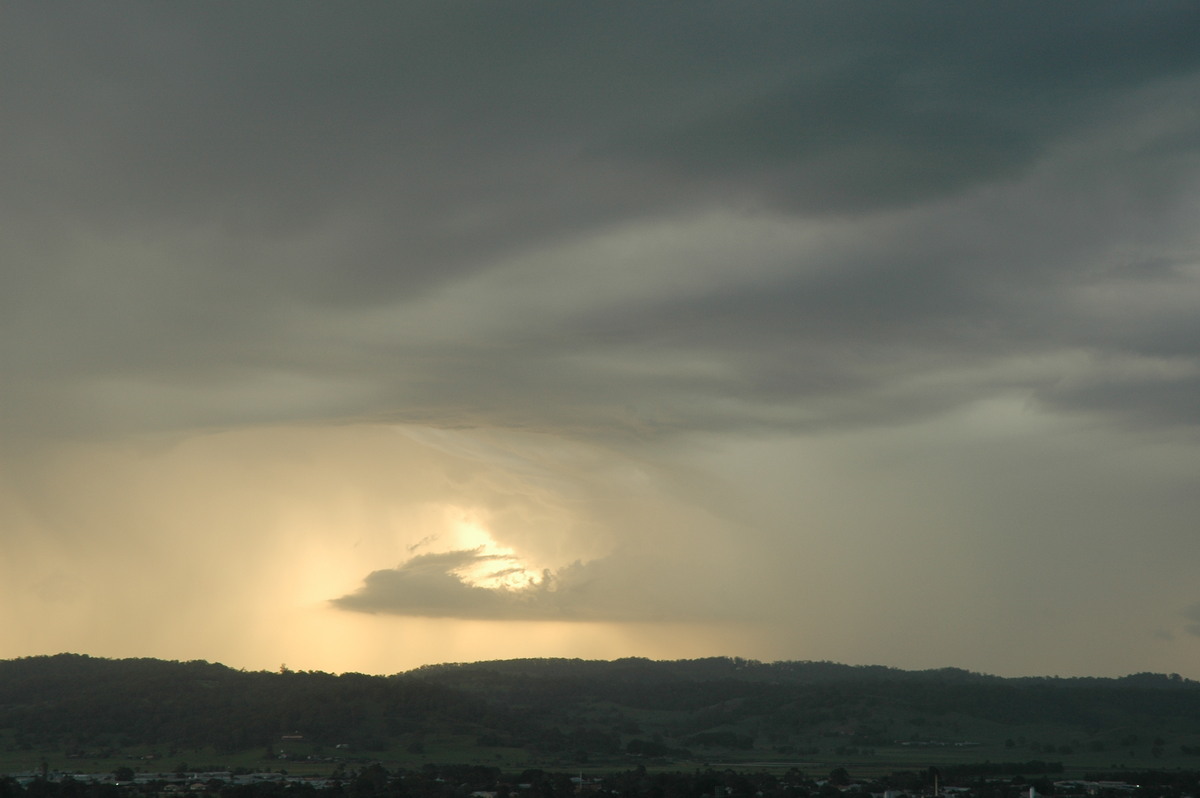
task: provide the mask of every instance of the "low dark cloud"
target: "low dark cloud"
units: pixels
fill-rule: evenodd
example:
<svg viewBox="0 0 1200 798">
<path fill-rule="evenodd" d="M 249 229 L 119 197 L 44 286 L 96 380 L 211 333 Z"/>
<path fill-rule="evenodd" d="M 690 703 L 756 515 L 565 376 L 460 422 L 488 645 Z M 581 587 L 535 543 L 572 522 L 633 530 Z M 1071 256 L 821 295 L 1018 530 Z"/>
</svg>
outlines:
<svg viewBox="0 0 1200 798">
<path fill-rule="evenodd" d="M 471 585 L 458 573 L 461 569 L 504 559 L 475 549 L 417 555 L 396 568 L 374 571 L 366 577 L 363 587 L 355 593 L 333 600 L 333 605 L 346 609 L 369 612 L 390 612 L 420 616 L 483 619 L 555 617 L 558 613 L 545 601 L 552 584 L 547 576 L 540 583 L 531 579 L 527 586 L 515 588 L 488 588 Z"/>
<path fill-rule="evenodd" d="M 577 562 L 553 571 L 546 569 L 540 574 L 529 574 L 518 566 L 484 574 L 484 579 L 520 576 L 514 583 L 480 587 L 463 574 L 469 569 L 508 559 L 501 555 L 489 555 L 478 549 L 418 555 L 393 568 L 372 571 L 357 591 L 332 600 L 331 605 L 344 610 L 417 617 L 487 620 L 634 622 L 697 620 L 726 620 L 735 615 L 728 610 L 714 613 L 710 606 L 687 606 L 686 594 L 673 602 L 661 587 L 675 580 L 663 573 L 655 577 L 662 584 L 634 588 L 632 574 L 645 575 L 630 558 L 604 558 L 587 563 Z"/>
</svg>

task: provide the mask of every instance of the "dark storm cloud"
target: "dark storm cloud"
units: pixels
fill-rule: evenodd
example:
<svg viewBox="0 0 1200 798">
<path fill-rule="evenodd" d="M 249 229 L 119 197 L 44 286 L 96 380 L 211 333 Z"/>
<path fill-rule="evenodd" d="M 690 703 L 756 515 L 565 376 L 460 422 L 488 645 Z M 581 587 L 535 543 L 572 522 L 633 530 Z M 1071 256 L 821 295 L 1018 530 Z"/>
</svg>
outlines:
<svg viewBox="0 0 1200 798">
<path fill-rule="evenodd" d="M 1194 9 L 1162 3 L 1140 9 L 1097 3 L 1085 15 L 1028 4 L 993 10 L 940 4 L 734 7 L 702 4 L 682 18 L 673 7 L 638 4 L 563 7 L 553 4 L 334 7 L 304 3 L 185 7 L 133 5 L 119 15 L 75 3 L 50 12 L 18 5 L 8 26 L 17 99 L 5 110 L 22 146 L 13 161 L 40 190 L 26 195 L 109 222 L 136 223 L 131 214 L 216 223 L 271 236 L 303 231 L 344 207 L 367 215 L 365 234 L 401 245 L 409 258 L 389 260 L 389 246 L 330 264 L 355 289 L 490 254 L 510 236 L 517 241 L 687 200 L 693 181 L 750 194 L 789 198 L 816 212 L 901 204 L 1018 171 L 1051 141 L 1101 113 L 1115 92 L 1186 71 L 1200 62 L 1189 34 L 1197 29 Z M 649 186 L 631 170 L 677 175 L 681 186 Z M 496 216 L 477 227 L 453 222 L 483 207 Z"/>
<path fill-rule="evenodd" d="M 1059 386 L 1038 393 L 1038 399 L 1049 406 L 1079 412 L 1090 412 L 1106 416 L 1116 416 L 1140 427 L 1154 427 L 1171 425 L 1200 426 L 1200 374 L 1188 373 L 1183 375 L 1167 373 L 1159 375 L 1116 377 L 1085 384 Z"/>
<path fill-rule="evenodd" d="M 97 426 L 138 427 L 141 404 L 112 408 L 111 395 L 142 394 L 166 427 L 264 420 L 277 393 L 311 385 L 318 398 L 278 404 L 280 419 L 344 416 L 597 430 L 633 406 L 662 408 L 639 422 L 642 430 L 788 422 L 765 407 L 856 396 L 854 418 L 883 418 L 948 407 L 996 387 L 967 385 L 902 400 L 886 391 L 901 376 L 1066 347 L 1188 348 L 1197 341 L 1187 323 L 1130 319 L 1121 337 L 1070 305 L 1070 292 L 1104 250 L 1137 241 L 1142 262 L 1185 254 L 1153 252 L 1155 237 L 1186 247 L 1170 219 L 1186 206 L 1196 170 L 1195 119 L 1164 114 L 1194 98 L 1200 15 L 1187 3 L 969 6 L 950 4 L 693 4 L 463 4 L 127 4 L 119 12 L 84 3 L 10 5 L 3 32 L 4 209 L 6 427 L 23 430 Z M 742 275 L 761 258 L 753 241 L 705 288 L 588 307 L 537 329 L 522 326 L 519 302 L 507 307 L 508 328 L 486 338 L 346 332 L 349 315 L 388 307 L 401 319 L 417 302 L 532 254 L 637 224 L 663 224 L 714 208 L 815 224 L 861 225 L 764 277 Z M 648 353 L 687 353 L 723 365 L 720 374 L 601 373 L 592 361 Z M 1118 388 L 1093 396 L 1029 384 L 1058 406 L 1144 411 Z M 557 268 L 549 265 L 527 293 L 552 305 Z M 1164 129 L 1139 132 L 1138 125 L 1157 116 Z M 1073 158 L 1092 184 L 1067 173 Z"/>
<path fill-rule="evenodd" d="M 1145 17 L 1114 6 L 1093 7 L 1086 15 L 1067 8 L 1039 9 L 1027 5 L 987 8 L 941 4 L 844 7 L 845 20 L 818 13 L 782 28 L 790 38 L 802 27 L 813 40 L 768 41 L 765 47 L 778 57 L 773 74 L 764 71 L 715 102 L 631 136 L 623 151 L 643 154 L 667 173 L 711 184 L 716 191 L 737 190 L 810 213 L 845 213 L 904 204 L 963 190 L 984 181 L 1015 177 L 1049 146 L 1102 112 L 1113 92 L 1141 81 L 1195 68 L 1197 61 L 1188 37 L 1198 23 L 1187 9 L 1160 7 Z"/>
</svg>

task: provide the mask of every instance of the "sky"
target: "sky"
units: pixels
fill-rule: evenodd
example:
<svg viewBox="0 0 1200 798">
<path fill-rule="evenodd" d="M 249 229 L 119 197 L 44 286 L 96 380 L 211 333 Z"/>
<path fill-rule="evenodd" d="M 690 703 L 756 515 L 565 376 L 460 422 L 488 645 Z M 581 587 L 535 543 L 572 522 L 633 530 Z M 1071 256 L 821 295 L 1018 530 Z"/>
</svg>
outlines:
<svg viewBox="0 0 1200 798">
<path fill-rule="evenodd" d="M 14 2 L 0 11 L 0 659 L 57 653 L 215 661 L 239 668 L 395 673 L 425 664 L 523 657 L 815 660 L 1018 675 L 1113 676 L 1149 671 L 1200 678 L 1200 5 L 1190 2 L 459 2 Z"/>
</svg>

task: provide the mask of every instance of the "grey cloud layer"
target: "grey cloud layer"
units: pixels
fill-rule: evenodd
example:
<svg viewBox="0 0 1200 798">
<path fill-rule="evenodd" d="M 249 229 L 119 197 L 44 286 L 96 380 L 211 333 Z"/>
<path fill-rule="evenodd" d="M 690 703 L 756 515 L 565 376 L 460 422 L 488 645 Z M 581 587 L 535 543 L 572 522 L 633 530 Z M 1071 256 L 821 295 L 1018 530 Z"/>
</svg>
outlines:
<svg viewBox="0 0 1200 798">
<path fill-rule="evenodd" d="M 1092 4 L 1086 11 L 1030 4 L 984 9 L 941 4 L 696 6 L 687 13 L 647 4 L 481 6 L 405 4 L 333 9 L 319 4 L 182 7 L 135 3 L 119 15 L 84 4 L 26 4 L 7 11 L 5 63 L 5 369 L 11 378 L 6 428 L 104 424 L 106 393 L 219 389 L 207 413 L 184 404 L 162 411 L 164 425 L 239 423 L 239 397 L 277 394 L 255 381 L 323 385 L 324 399 L 298 402 L 283 418 L 353 414 L 437 416 L 516 423 L 530 400 L 551 416 L 580 404 L 584 427 L 613 422 L 587 409 L 589 392 L 610 406 L 657 405 L 679 425 L 711 423 L 683 394 L 707 397 L 737 418 L 737 403 L 801 403 L 813 390 L 868 395 L 894 376 L 877 362 L 939 363 L 1060 346 L 1196 351 L 1195 324 L 1131 318 L 1123 337 L 1060 320 L 1080 277 L 1092 277 L 1099 258 L 1179 257 L 1188 291 L 1194 283 L 1194 243 L 1173 216 L 1194 205 L 1196 120 L 1177 110 L 1196 98 L 1196 10 L 1188 4 Z M 795 267 L 765 278 L 745 273 L 760 256 L 753 241 L 698 292 L 684 270 L 678 296 L 633 296 L 622 306 L 599 304 L 535 330 L 522 327 L 518 303 L 498 337 L 357 333 L 340 323 L 356 309 L 388 307 L 401 320 L 424 298 L 531 253 L 617 229 L 724 207 L 841 228 L 833 243 L 784 253 Z M 683 381 L 594 372 L 593 353 L 618 360 L 645 349 L 698 351 L 726 366 L 724 378 Z M 1101 394 L 1043 390 L 1047 400 L 1067 408 L 1138 408 L 1125 383 Z M 1170 411 L 1188 381 L 1136 386 Z M 550 264 L 529 287 L 530 298 L 554 304 L 557 268 Z"/>
<path fill-rule="evenodd" d="M 0 32 L 0 174 L 0 434 L 5 442 L 300 421 L 386 421 L 541 430 L 614 447 L 683 432 L 814 431 L 912 423 L 998 396 L 1016 396 L 1043 410 L 1174 430 L 1200 423 L 1200 259 L 1195 222 L 1200 194 L 1200 10 L 1192 3 L 755 3 L 627 3 L 127 4 L 9 3 Z M 464 617 L 641 617 L 642 609 L 590 599 L 583 584 L 618 584 L 629 562 L 591 563 L 558 574 L 555 590 L 490 591 L 465 584 L 453 571 L 476 555 L 460 552 L 375 572 L 341 607 Z"/>
</svg>

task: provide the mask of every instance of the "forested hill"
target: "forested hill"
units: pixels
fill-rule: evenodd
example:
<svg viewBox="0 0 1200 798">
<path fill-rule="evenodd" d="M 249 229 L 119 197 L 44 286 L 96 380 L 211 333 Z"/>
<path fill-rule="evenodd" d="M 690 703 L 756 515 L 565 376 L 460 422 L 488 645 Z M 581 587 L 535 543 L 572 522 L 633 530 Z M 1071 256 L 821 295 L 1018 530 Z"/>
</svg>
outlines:
<svg viewBox="0 0 1200 798">
<path fill-rule="evenodd" d="M 483 749 L 525 750 L 534 755 L 602 761 L 605 757 L 749 754 L 807 754 L 852 746 L 873 750 L 897 745 L 970 744 L 1012 751 L 1011 755 L 1108 751 L 1200 754 L 1200 683 L 1169 675 L 1140 674 L 1119 679 L 1003 678 L 950 669 L 917 672 L 816 662 L 762 663 L 725 657 L 664 663 L 632 658 L 613 662 L 545 659 L 430 666 L 392 676 L 287 671 L 247 672 L 201 661 L 112 660 L 67 654 L 0 661 L 0 743 L 12 750 L 82 750 L 158 746 L 232 752 L 273 746 L 283 736 L 304 738 L 306 745 L 394 751 L 441 733 Z"/>
<path fill-rule="evenodd" d="M 1087 686 L 1109 687 L 1132 686 L 1156 688 L 1200 688 L 1200 682 L 1184 679 L 1177 674 L 1139 673 L 1115 679 L 1096 677 L 1063 678 L 1046 676 L 1007 678 L 955 668 L 913 671 L 878 665 L 855 666 L 823 661 L 784 661 L 768 663 L 735 657 L 713 657 L 693 660 L 657 661 L 641 658 L 630 658 L 608 661 L 569 659 L 525 659 L 432 665 L 413 670 L 407 675 L 442 676 L 476 672 L 491 672 L 503 675 L 523 675 L 540 679 L 598 679 L 612 681 L 722 681 L 726 680 L 796 684 L 896 682 L 925 682 L 1026 685 L 1049 684 L 1072 687 Z"/>
</svg>

